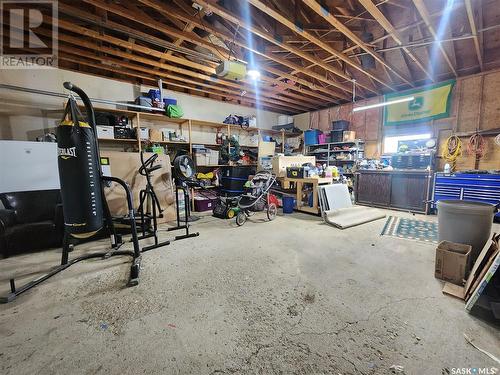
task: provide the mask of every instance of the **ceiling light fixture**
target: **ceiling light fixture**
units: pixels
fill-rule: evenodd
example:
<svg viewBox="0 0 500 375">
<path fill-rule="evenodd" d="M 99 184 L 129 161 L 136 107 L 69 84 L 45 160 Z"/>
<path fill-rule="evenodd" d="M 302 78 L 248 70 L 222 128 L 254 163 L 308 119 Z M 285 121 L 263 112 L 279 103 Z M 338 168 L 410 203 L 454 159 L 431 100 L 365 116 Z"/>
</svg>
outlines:
<svg viewBox="0 0 500 375">
<path fill-rule="evenodd" d="M 255 69 L 251 69 L 247 71 L 247 75 L 250 79 L 254 80 L 258 80 L 259 79 L 261 75 L 260 71 L 259 71 Z"/>
<path fill-rule="evenodd" d="M 407 102 L 411 101 L 415 99 L 415 97 L 412 96 L 393 100 L 374 104 L 359 107 L 353 108 L 353 112 L 363 111 L 364 110 L 381 107 L 399 103 Z"/>
</svg>

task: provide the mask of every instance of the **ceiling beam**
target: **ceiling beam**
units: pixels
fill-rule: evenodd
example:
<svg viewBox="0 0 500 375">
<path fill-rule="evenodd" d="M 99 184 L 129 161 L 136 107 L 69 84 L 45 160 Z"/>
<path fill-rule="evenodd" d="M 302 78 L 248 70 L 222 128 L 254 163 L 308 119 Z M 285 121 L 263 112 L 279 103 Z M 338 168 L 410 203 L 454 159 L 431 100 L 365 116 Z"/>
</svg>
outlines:
<svg viewBox="0 0 500 375">
<path fill-rule="evenodd" d="M 82 0 L 91 3 L 96 6 L 99 6 L 113 13 L 117 14 L 133 21 L 141 23 L 147 26 L 153 26 L 158 30 L 168 35 L 172 35 L 176 37 L 185 37 L 187 41 L 199 40 L 193 44 L 200 44 L 212 50 L 214 49 L 213 45 L 198 37 L 184 34 L 180 31 L 170 28 L 162 27 L 161 23 L 154 23 L 153 25 L 138 14 L 132 14 L 124 8 L 115 5 L 109 4 L 99 0 Z M 197 18 L 185 16 L 181 17 L 174 11 L 170 7 L 168 12 L 162 7 L 167 7 L 167 5 L 156 3 L 156 10 L 164 11 L 170 17 L 175 14 L 178 18 L 185 22 L 190 22 L 203 29 L 210 29 L 205 25 L 200 24 Z M 300 83 L 313 90 L 318 90 L 330 96 L 329 101 L 331 102 L 338 98 L 346 99 L 349 97 L 331 90 L 323 89 L 308 81 L 304 80 L 300 80 Z M 292 69 L 300 67 L 284 59 L 273 58 L 274 60 Z M 232 36 L 224 35 L 220 32 L 211 29 L 210 31 L 216 36 L 220 38 L 232 41 Z M 325 79 L 319 74 L 305 71 L 305 74 L 313 75 L 319 79 Z M 155 5 L 155 2 L 142 0 L 140 1 L 150 6 Z M 248 49 L 251 48 L 235 39 L 235 44 L 239 43 Z M 255 50 L 251 50 L 256 53 L 263 54 Z M 298 78 L 292 78 L 296 81 L 299 82 Z M 314 91 L 309 94 L 315 96 Z"/>
<path fill-rule="evenodd" d="M 472 7 L 471 0 L 465 0 L 466 10 L 471 30 L 471 32 L 473 36 L 474 45 L 478 61 L 481 70 L 482 72 L 484 68 L 483 65 L 483 60 L 480 46 L 479 42 L 478 33 L 474 16 L 473 8 Z"/>
<path fill-rule="evenodd" d="M 59 12 L 70 15 L 77 18 L 106 28 L 114 31 L 118 31 L 129 37 L 132 36 L 138 40 L 156 45 L 162 48 L 170 48 L 170 44 L 167 43 L 162 39 L 156 37 L 109 20 L 104 23 L 99 17 L 76 8 L 67 5 L 59 2 Z M 318 104 L 318 100 L 328 103 L 332 102 L 331 97 L 327 97 L 316 92 L 308 91 L 307 89 L 297 86 L 291 86 L 279 81 L 278 85 L 291 91 L 284 91 L 278 95 L 275 94 L 276 90 L 270 87 L 274 97 L 286 100 L 290 97 L 302 102 L 308 102 L 307 105 Z M 184 59 L 178 62 L 189 67 L 192 66 L 192 61 Z M 262 78 L 270 84 L 276 85 L 272 78 L 263 76 Z M 212 61 L 208 56 L 206 59 L 207 62 Z M 324 91 L 330 92 L 328 89 Z"/>
<path fill-rule="evenodd" d="M 314 56 L 308 53 L 306 53 L 295 47 L 282 42 L 278 37 L 267 32 L 262 29 L 250 24 L 229 12 L 225 9 L 215 4 L 209 3 L 204 0 L 197 0 L 198 3 L 212 12 L 227 20 L 248 30 L 252 33 L 296 55 L 301 57 L 342 78 L 348 81 L 352 80 L 351 76 L 341 70 L 323 62 Z M 341 84 L 333 80 L 329 80 L 326 83 L 342 89 L 347 92 L 352 92 L 351 85 Z M 298 66 L 295 68 L 291 68 L 304 74 L 311 75 L 311 70 Z M 378 92 L 372 88 L 365 88 L 376 94 Z M 276 57 L 271 57 L 270 59 L 276 61 Z M 342 99 L 350 100 L 350 97 L 345 97 Z M 319 80 L 318 77 L 313 77 L 315 78 Z M 292 78 L 291 79 L 296 80 L 296 78 Z"/>
<path fill-rule="evenodd" d="M 147 26 L 151 26 L 152 24 L 147 18 L 141 17 L 141 14 L 132 14 L 125 9 L 115 5 L 96 0 L 83 0 L 89 2 L 96 6 L 101 6 L 105 9 L 133 21 L 141 23 Z M 342 95 L 337 92 L 319 87 L 311 82 L 290 76 L 294 78 L 295 81 L 315 91 L 319 90 L 331 97 L 327 98 L 323 95 L 319 95 L 313 91 L 309 92 L 304 90 L 301 92 L 325 101 L 330 102 L 330 103 L 335 102 L 335 98 L 342 97 Z M 171 28 L 166 28 L 157 22 L 153 24 L 160 32 L 177 37 L 183 37 L 183 33 Z M 185 39 L 191 42 L 198 40 L 198 43 L 194 44 L 200 44 L 210 49 L 215 49 L 211 44 L 202 39 L 197 36 L 185 35 Z M 189 60 L 184 60 L 175 62 L 189 66 L 194 64 Z M 205 27 L 197 22 L 196 19 L 182 19 L 186 22 L 192 21 L 196 26 Z M 286 63 L 284 59 L 280 59 L 292 69 L 299 65 L 290 63 Z M 170 55 L 169 60 L 180 59 Z M 296 89 L 293 87 L 287 87 L 292 90 Z M 210 73 L 214 73 L 213 68 Z M 276 95 L 275 90 L 272 95 Z M 219 38 L 220 33 L 216 34 Z M 159 56 L 160 60 L 163 56 Z M 320 75 L 319 78 L 323 78 Z"/>
<path fill-rule="evenodd" d="M 224 80 L 211 76 L 189 70 L 125 52 L 121 50 L 99 45 L 85 40 L 81 38 L 74 37 L 60 33 L 59 38 L 60 40 L 94 50 L 135 61 L 144 64 L 196 78 L 216 84 L 219 84 L 237 89 L 238 92 L 245 91 L 256 94 L 256 90 L 251 85 L 245 84 L 245 85 L 231 81 Z M 148 56 L 162 57 L 164 53 L 120 39 L 106 35 L 101 35 L 93 30 L 89 30 L 70 22 L 59 19 L 58 24 L 59 28 L 78 33 L 83 36 L 87 36 L 107 42 L 123 48 L 128 48 L 132 51 L 142 53 Z M 200 68 L 210 74 L 212 68 L 186 60 L 187 63 L 192 67 Z M 275 91 L 267 93 L 263 90 L 259 90 L 260 100 L 267 100 L 267 94 L 271 97 L 276 96 Z M 292 100 L 293 104 L 297 109 L 310 107 L 310 105 L 302 104 Z M 169 56 L 169 60 L 178 58 L 174 56 Z M 152 74 L 157 74 L 158 72 L 151 71 Z"/>
<path fill-rule="evenodd" d="M 391 84 L 369 72 L 366 70 L 359 64 L 352 60 L 341 52 L 328 45 L 312 34 L 298 27 L 291 21 L 287 19 L 259 0 L 248 0 L 248 2 L 258 9 L 290 29 L 308 40 L 324 49 L 327 52 L 341 60 L 351 67 L 362 73 L 364 75 L 376 81 L 390 90 L 395 91 Z M 368 90 L 373 91 L 373 88 Z"/>
<path fill-rule="evenodd" d="M 404 46 L 404 41 L 402 36 L 396 28 L 392 24 L 387 18 L 373 2 L 372 0 L 358 0 L 363 6 L 372 16 L 377 21 L 399 46 Z M 434 83 L 434 78 L 430 72 L 412 51 L 408 47 L 403 47 L 403 50 L 410 58 L 429 79 Z"/>
<path fill-rule="evenodd" d="M 458 75 L 456 69 L 450 59 L 441 42 L 439 42 L 439 37 L 436 32 L 432 24 L 430 19 L 430 15 L 425 4 L 423 0 L 412 0 L 417 10 L 425 24 L 435 41 L 437 41 L 438 47 L 442 54 L 450 69 L 457 78 Z M 448 10 L 451 11 L 451 9 Z"/>
<path fill-rule="evenodd" d="M 334 16 L 325 8 L 315 0 L 301 0 L 307 5 L 317 14 L 325 19 L 328 23 L 339 31 L 372 57 L 388 70 L 394 74 L 404 82 L 413 87 L 415 86 L 411 81 L 396 69 L 390 65 L 374 51 L 372 47 L 370 47 L 360 38 Z"/>
</svg>

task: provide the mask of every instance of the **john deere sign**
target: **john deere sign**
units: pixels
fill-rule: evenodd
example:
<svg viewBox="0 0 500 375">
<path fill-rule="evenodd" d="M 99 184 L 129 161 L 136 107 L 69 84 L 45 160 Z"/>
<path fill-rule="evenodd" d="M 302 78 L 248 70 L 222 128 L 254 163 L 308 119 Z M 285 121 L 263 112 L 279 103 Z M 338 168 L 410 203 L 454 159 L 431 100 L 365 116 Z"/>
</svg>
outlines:
<svg viewBox="0 0 500 375">
<path fill-rule="evenodd" d="M 386 106 L 384 109 L 384 125 L 395 125 L 408 124 L 442 118 L 449 117 L 449 112 L 451 105 L 451 94 L 455 81 L 448 81 L 420 89 L 416 89 L 407 91 L 403 94 L 389 94 L 385 95 L 385 101 L 389 101 L 410 96 L 414 96 L 414 100 L 407 102 L 398 103 Z"/>
</svg>

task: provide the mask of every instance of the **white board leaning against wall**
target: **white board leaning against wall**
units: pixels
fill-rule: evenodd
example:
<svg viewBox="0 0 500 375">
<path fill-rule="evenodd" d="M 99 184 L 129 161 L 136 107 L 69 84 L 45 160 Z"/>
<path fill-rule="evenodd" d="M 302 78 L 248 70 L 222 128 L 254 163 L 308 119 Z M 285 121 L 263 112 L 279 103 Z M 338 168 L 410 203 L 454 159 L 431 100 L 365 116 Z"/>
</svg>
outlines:
<svg viewBox="0 0 500 375">
<path fill-rule="evenodd" d="M 9 192 L 27 191 L 59 189 L 59 180 L 57 158 L 57 143 L 0 140 L 0 193 Z"/>
</svg>

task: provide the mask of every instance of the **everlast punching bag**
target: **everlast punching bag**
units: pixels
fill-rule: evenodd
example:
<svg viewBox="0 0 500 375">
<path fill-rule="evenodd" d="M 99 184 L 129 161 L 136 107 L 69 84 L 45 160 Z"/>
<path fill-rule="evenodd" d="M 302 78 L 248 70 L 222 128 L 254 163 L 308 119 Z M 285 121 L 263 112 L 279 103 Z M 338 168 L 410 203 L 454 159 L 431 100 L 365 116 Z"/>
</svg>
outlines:
<svg viewBox="0 0 500 375">
<path fill-rule="evenodd" d="M 83 117 L 74 98 L 70 98 L 66 106 L 64 116 L 57 129 L 58 161 L 61 194 L 66 232 L 76 238 L 86 238 L 95 234 L 103 225 L 102 191 L 95 135 L 93 130 L 88 123 L 83 121 Z"/>
</svg>

